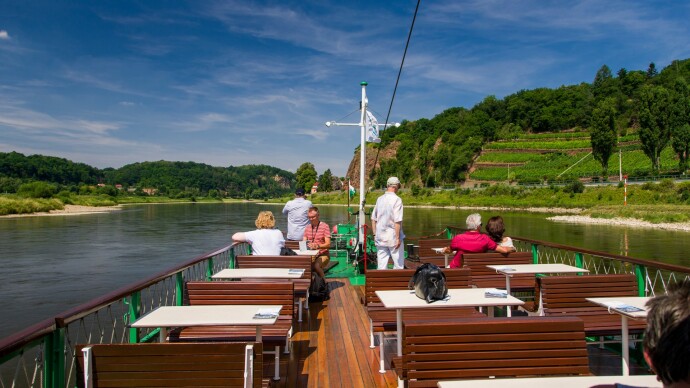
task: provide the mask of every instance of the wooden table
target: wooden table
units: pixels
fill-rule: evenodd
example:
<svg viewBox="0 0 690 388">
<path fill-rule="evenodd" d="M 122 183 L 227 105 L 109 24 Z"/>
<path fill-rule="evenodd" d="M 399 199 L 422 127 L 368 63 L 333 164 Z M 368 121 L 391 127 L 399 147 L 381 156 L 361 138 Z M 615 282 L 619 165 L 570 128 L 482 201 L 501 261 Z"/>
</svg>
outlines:
<svg viewBox="0 0 690 388">
<path fill-rule="evenodd" d="M 437 301 L 432 303 L 428 303 L 416 296 L 414 290 L 381 290 L 375 292 L 381 301 L 385 308 L 396 309 L 397 331 L 397 352 L 398 356 L 402 356 L 402 313 L 404 308 L 440 308 L 463 307 L 489 307 L 489 316 L 493 316 L 493 306 L 516 306 L 524 304 L 524 302 L 510 295 L 505 298 L 493 298 L 485 296 L 485 292 L 493 289 L 475 288 L 466 288 L 464 289 L 449 289 L 448 292 L 450 299 L 446 301 Z"/>
<path fill-rule="evenodd" d="M 238 268 L 234 269 L 224 269 L 213 275 L 211 279 L 229 279 L 252 278 L 280 278 L 293 279 L 300 278 L 304 273 L 304 269 L 273 268 Z"/>
<path fill-rule="evenodd" d="M 261 309 L 274 309 L 279 312 L 282 306 L 278 305 L 201 305 L 197 306 L 162 306 L 146 314 L 129 326 L 137 328 L 160 328 L 160 342 L 166 342 L 168 328 L 173 327 L 242 325 L 247 326 L 256 326 L 256 341 L 261 343 L 261 327 L 265 325 L 274 325 L 278 317 L 257 319 L 253 316 Z"/>
<path fill-rule="evenodd" d="M 502 265 L 490 265 L 486 266 L 493 269 L 497 272 L 505 275 L 506 279 L 506 290 L 509 295 L 511 292 L 510 279 L 512 274 L 534 274 L 557 273 L 586 273 L 590 272 L 586 269 L 581 268 L 564 264 L 518 264 L 514 265 L 510 264 Z M 508 306 L 507 315 L 512 316 L 510 308 Z"/>
<path fill-rule="evenodd" d="M 629 376 L 629 338 L 628 319 L 646 319 L 647 312 L 646 304 L 650 297 L 608 297 L 606 298 L 585 298 L 589 301 L 608 309 L 612 313 L 616 313 L 621 316 L 622 352 L 622 372 L 623 376 Z M 634 307 L 642 310 L 633 312 L 629 311 L 625 311 L 621 309 L 621 304 Z"/>
<path fill-rule="evenodd" d="M 655 375 L 637 375 L 635 376 L 582 376 L 560 377 L 524 378 L 510 378 L 457 380 L 447 381 L 439 381 L 436 385 L 440 388 L 522 388 L 547 387 L 570 388 L 592 387 L 598 385 L 619 383 L 634 386 L 660 388 L 664 385 L 657 380 Z"/>
<path fill-rule="evenodd" d="M 319 252 L 319 250 L 294 250 L 298 255 L 307 256 L 316 256 Z"/>
</svg>

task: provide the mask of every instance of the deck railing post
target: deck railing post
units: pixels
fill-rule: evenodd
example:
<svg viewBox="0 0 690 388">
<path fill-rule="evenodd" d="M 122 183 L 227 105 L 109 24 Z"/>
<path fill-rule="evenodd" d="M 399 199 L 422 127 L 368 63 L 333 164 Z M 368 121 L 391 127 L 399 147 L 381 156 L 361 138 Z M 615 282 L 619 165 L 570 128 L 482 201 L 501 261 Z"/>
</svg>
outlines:
<svg viewBox="0 0 690 388">
<path fill-rule="evenodd" d="M 129 297 L 129 322 L 131 323 L 136 321 L 140 316 L 141 308 L 140 310 L 141 298 L 140 291 L 134 291 Z M 129 343 L 139 343 L 139 329 L 131 327 L 129 329 Z"/>
<path fill-rule="evenodd" d="M 52 333 L 46 336 L 44 344 L 44 386 L 48 387 L 65 388 L 65 328 L 56 328 Z"/>
<path fill-rule="evenodd" d="M 184 284 L 184 279 L 183 274 L 181 271 L 175 274 L 175 302 L 177 306 L 181 306 L 183 304 Z"/>
<path fill-rule="evenodd" d="M 575 266 L 579 268 L 583 268 L 583 254 L 580 252 L 575 252 Z"/>
<path fill-rule="evenodd" d="M 535 264 L 539 264 L 539 258 L 538 245 L 534 243 L 532 243 L 531 246 L 532 250 L 533 262 Z"/>
<path fill-rule="evenodd" d="M 647 296 L 646 293 L 646 279 L 645 275 L 646 271 L 646 267 L 642 265 L 638 264 L 635 264 L 634 267 L 635 275 L 637 280 L 638 288 L 638 295 L 641 296 Z"/>
<path fill-rule="evenodd" d="M 206 274 L 206 281 L 211 281 L 213 273 L 213 264 L 214 262 L 213 257 L 209 257 L 207 261 Z"/>
</svg>

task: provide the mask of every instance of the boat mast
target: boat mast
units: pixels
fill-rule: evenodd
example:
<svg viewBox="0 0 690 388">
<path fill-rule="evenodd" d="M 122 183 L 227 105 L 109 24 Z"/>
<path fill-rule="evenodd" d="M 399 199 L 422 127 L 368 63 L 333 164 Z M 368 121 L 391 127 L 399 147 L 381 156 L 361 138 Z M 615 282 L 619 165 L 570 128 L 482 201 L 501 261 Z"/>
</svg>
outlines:
<svg viewBox="0 0 690 388">
<path fill-rule="evenodd" d="M 359 208 L 358 219 L 359 241 L 363 241 L 363 229 L 361 226 L 366 223 L 365 214 L 364 210 L 366 197 L 365 185 L 366 165 L 366 112 L 368 103 L 366 95 L 366 90 L 367 82 L 364 81 L 360 83 L 362 90 L 361 104 L 360 132 L 360 183 Z"/>
</svg>

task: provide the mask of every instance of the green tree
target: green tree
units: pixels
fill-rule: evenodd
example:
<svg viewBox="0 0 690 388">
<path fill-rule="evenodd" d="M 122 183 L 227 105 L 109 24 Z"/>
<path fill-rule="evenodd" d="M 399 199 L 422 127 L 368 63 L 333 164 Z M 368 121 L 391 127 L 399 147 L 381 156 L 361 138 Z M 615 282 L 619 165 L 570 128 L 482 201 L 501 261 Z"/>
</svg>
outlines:
<svg viewBox="0 0 690 388">
<path fill-rule="evenodd" d="M 333 182 L 332 184 L 333 177 L 330 169 L 327 169 L 321 176 L 319 179 L 319 191 L 324 192 L 329 192 L 333 190 Z"/>
<path fill-rule="evenodd" d="M 23 184 L 17 189 L 17 194 L 24 197 L 33 198 L 51 198 L 56 192 L 56 188 L 55 186 L 45 182 L 36 181 Z"/>
<path fill-rule="evenodd" d="M 602 168 L 602 176 L 608 177 L 608 165 L 609 159 L 613 152 L 616 146 L 617 134 L 615 122 L 616 115 L 615 104 L 615 98 L 609 97 L 599 103 L 593 111 L 592 120 L 592 124 L 590 128 L 590 132 L 593 158 L 601 164 Z"/>
<path fill-rule="evenodd" d="M 593 92 L 597 99 L 601 98 L 605 98 L 610 96 L 614 93 L 615 89 L 615 81 L 613 78 L 612 73 L 609 67 L 604 64 L 597 72 L 594 79 L 592 86 Z"/>
<path fill-rule="evenodd" d="M 647 78 L 651 79 L 652 78 L 656 77 L 658 75 L 658 71 L 657 70 L 654 62 L 651 62 L 648 67 L 646 74 Z"/>
<path fill-rule="evenodd" d="M 670 141 L 672 113 L 672 104 L 671 93 L 666 89 L 660 86 L 654 86 L 646 85 L 642 87 L 638 104 L 638 111 L 640 126 L 639 135 L 643 152 L 650 158 L 654 172 L 658 174 L 660 165 L 660 154 Z"/>
<path fill-rule="evenodd" d="M 309 192 L 314 184 L 317 180 L 317 173 L 313 164 L 309 162 L 305 162 L 297 169 L 296 173 L 297 187 L 302 188 L 307 192 Z"/>
<path fill-rule="evenodd" d="M 690 149 L 690 89 L 683 78 L 679 76 L 673 84 L 672 106 L 671 135 L 672 139 L 671 144 L 675 153 L 679 156 L 679 169 L 682 174 L 687 170 L 689 147 Z"/>
<path fill-rule="evenodd" d="M 673 130 L 672 139 L 672 146 L 675 152 L 679 158 L 679 169 L 681 173 L 687 172 L 688 166 L 688 160 L 690 157 L 690 124 L 686 124 Z"/>
</svg>

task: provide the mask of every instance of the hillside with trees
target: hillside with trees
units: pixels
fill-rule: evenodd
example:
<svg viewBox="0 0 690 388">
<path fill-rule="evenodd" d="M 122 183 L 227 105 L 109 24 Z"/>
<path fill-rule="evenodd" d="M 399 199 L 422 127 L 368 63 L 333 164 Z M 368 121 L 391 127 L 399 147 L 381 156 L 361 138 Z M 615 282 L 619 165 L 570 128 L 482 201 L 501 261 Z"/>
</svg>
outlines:
<svg viewBox="0 0 690 388">
<path fill-rule="evenodd" d="M 607 179 L 620 146 L 630 151 L 631 145 L 625 140 L 628 135 L 634 136 L 634 152 L 646 156 L 646 165 L 624 173 L 646 175 L 679 175 L 686 172 L 690 137 L 690 59 L 674 61 L 659 73 L 652 62 L 646 70 L 619 69 L 614 75 L 609 67 L 604 65 L 594 74 L 593 82 L 560 87 L 555 89 L 544 88 L 521 90 L 502 99 L 490 96 L 469 109 L 461 107 L 450 108 L 432 118 L 405 122 L 398 128 L 392 128 L 382 131 L 382 143 L 369 145 L 371 158 L 367 174 L 374 179 L 374 187 L 383 187 L 387 176 L 397 175 L 408 185 L 427 187 L 456 184 L 465 181 L 482 150 L 495 145 L 504 146 L 525 136 L 543 135 L 552 138 L 568 137 L 570 133 L 583 134 L 579 140 L 573 139 L 569 145 L 556 145 L 564 148 L 548 158 L 562 158 L 580 152 L 592 152 L 591 158 L 596 167 L 587 172 L 592 177 Z M 533 150 L 543 146 L 543 140 L 535 139 L 532 145 Z M 379 152 L 395 156 L 377 158 Z M 546 175 L 547 180 L 555 179 L 556 175 Z M 510 176 L 501 174 L 503 181 Z M 528 144 L 523 142 L 520 148 L 525 148 Z M 674 165 L 667 165 L 670 158 Z"/>
</svg>

